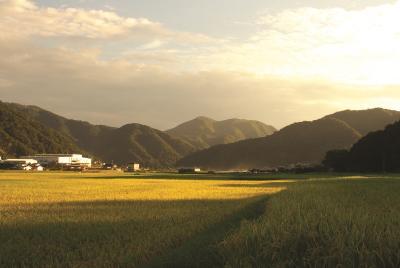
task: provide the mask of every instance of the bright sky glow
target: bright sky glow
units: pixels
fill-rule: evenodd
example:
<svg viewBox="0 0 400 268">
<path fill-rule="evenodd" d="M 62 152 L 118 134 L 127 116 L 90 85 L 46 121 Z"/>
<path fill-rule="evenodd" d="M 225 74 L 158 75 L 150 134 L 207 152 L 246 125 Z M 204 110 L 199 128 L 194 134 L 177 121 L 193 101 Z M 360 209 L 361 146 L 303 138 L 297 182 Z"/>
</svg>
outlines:
<svg viewBox="0 0 400 268">
<path fill-rule="evenodd" d="M 155 0 L 143 1 L 56 1 L 0 0 L 0 99 L 38 105 L 70 117 L 113 125 L 137 122 L 164 129 L 201 114 L 219 119 L 234 117 L 256 119 L 281 127 L 294 121 L 317 118 L 325 114 L 339 110 L 383 107 L 400 110 L 400 48 L 400 1 L 294 1 L 288 0 L 270 3 L 261 0 L 235 1 L 168 1 Z"/>
</svg>

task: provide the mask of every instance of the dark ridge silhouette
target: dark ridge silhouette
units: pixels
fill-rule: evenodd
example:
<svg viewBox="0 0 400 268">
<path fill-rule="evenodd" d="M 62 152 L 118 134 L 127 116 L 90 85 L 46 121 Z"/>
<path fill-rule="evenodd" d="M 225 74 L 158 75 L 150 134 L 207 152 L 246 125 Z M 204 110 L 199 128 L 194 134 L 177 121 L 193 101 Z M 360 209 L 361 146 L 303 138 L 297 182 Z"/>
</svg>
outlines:
<svg viewBox="0 0 400 268">
<path fill-rule="evenodd" d="M 400 122 L 396 122 L 396 123 L 389 125 L 383 130 L 370 133 L 354 144 L 350 150 L 337 150 L 328 152 L 323 162 L 325 166 L 335 171 L 368 172 L 400 172 Z"/>
<path fill-rule="evenodd" d="M 288 126 L 270 136 L 264 138 L 252 139 L 225 145 L 218 145 L 189 155 L 178 161 L 177 166 L 197 166 L 209 169 L 233 169 L 266 168 L 302 163 L 313 164 L 321 163 L 327 151 L 335 149 L 348 149 L 366 133 L 382 129 L 389 123 L 394 122 L 400 119 L 400 112 L 381 109 L 370 109 L 372 110 L 352 111 L 345 111 L 330 115 L 318 120 L 307 122 L 296 123 Z"/>
</svg>

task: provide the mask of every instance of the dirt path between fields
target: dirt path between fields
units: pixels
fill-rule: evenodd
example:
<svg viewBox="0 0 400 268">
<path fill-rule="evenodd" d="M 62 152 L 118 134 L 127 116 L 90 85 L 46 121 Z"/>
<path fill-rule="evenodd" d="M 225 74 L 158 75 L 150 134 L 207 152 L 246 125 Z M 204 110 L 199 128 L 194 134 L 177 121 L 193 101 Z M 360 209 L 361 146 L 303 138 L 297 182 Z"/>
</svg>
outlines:
<svg viewBox="0 0 400 268">
<path fill-rule="evenodd" d="M 222 260 L 218 254 L 217 248 L 217 244 L 223 240 L 228 234 L 238 228 L 243 220 L 254 220 L 262 215 L 265 211 L 267 201 L 269 197 L 264 197 L 257 199 L 239 211 L 199 233 L 179 247 L 162 256 L 156 258 L 150 263 L 144 266 L 152 268 L 163 267 L 219 267 L 223 266 Z"/>
</svg>

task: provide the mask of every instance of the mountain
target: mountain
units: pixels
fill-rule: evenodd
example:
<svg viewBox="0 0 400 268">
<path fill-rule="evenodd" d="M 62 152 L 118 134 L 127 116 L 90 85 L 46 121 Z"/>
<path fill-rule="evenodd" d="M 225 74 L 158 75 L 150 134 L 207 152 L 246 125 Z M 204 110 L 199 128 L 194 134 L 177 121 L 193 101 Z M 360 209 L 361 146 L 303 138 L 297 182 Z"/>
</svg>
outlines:
<svg viewBox="0 0 400 268">
<path fill-rule="evenodd" d="M 178 159 L 189 153 L 194 152 L 194 147 L 186 142 L 150 127 L 138 124 L 131 124 L 118 128 L 99 125 L 93 125 L 87 122 L 68 119 L 35 106 L 27 106 L 16 104 L 7 104 L 8 108 L 17 112 L 21 116 L 17 117 L 12 114 L 8 116 L 11 120 L 19 122 L 23 118 L 35 124 L 32 129 L 40 128 L 45 130 L 49 133 L 56 133 L 58 136 L 63 137 L 71 143 L 72 147 L 60 147 L 64 150 L 52 150 L 51 148 L 45 152 L 77 152 L 84 151 L 89 153 L 97 158 L 107 162 L 113 161 L 119 164 L 124 164 L 128 162 L 138 162 L 144 166 L 156 168 L 173 166 Z M 43 144 L 47 144 L 54 140 L 54 135 L 43 141 Z M 44 152 L 43 150 L 32 150 L 29 152 Z"/>
<path fill-rule="evenodd" d="M 145 166 L 158 168 L 172 166 L 178 161 L 178 166 L 196 166 L 215 169 L 230 169 L 260 167 L 270 167 L 300 163 L 319 163 L 327 152 L 334 149 L 348 149 L 363 136 L 370 132 L 384 129 L 386 125 L 400 120 L 400 112 L 381 109 L 376 109 L 357 111 L 342 111 L 311 122 L 296 123 L 268 136 L 274 129 L 259 122 L 235 119 L 218 121 L 203 117 L 187 122 L 171 130 L 165 132 L 138 124 L 129 124 L 119 128 L 100 125 L 93 125 L 87 122 L 68 119 L 34 106 L 26 106 L 0 102 L 0 153 L 4 156 L 18 156 L 36 153 L 69 153 L 78 152 L 88 154 L 107 162 L 112 161 L 119 164 L 130 162 L 138 162 Z M 217 143 L 228 143 L 213 146 L 207 149 L 196 152 L 197 148 L 204 148 Z M 365 153 L 363 149 L 353 149 Z M 246 138 L 264 136 L 260 138 Z"/>
<path fill-rule="evenodd" d="M 136 161 L 140 163 L 145 163 L 146 166 L 155 167 L 173 166 L 177 160 L 194 151 L 194 148 L 190 145 L 163 132 L 140 124 L 129 124 L 100 136 L 98 140 L 99 144 L 95 147 L 93 152 L 100 157 L 109 161 L 113 161 L 117 163 L 123 163 L 129 160 Z"/>
<path fill-rule="evenodd" d="M 346 149 L 350 147 L 362 137 L 366 133 L 382 129 L 389 123 L 395 122 L 400 119 L 400 112 L 381 109 L 374 109 L 358 111 L 351 111 L 349 110 L 330 115 L 315 121 L 297 123 L 290 125 L 271 135 L 263 138 L 251 139 L 224 145 L 218 145 L 189 155 L 178 161 L 177 166 L 197 166 L 210 169 L 236 169 L 259 168 L 273 167 L 301 163 L 320 163 L 327 151 L 335 149 Z"/>
<path fill-rule="evenodd" d="M 82 151 L 69 136 L 47 127 L 37 121 L 30 118 L 27 114 L 20 110 L 14 105 L 6 103 L 0 102 L 0 151 L 1 155 L 10 157 L 27 155 L 35 153 L 55 153 L 82 152 Z"/>
<path fill-rule="evenodd" d="M 227 144 L 247 139 L 263 137 L 273 134 L 276 130 L 275 128 L 258 121 L 238 119 L 230 119 L 221 121 L 217 121 L 206 117 L 199 117 L 184 123 L 165 132 L 171 135 L 183 139 L 192 144 L 199 149 L 204 149 L 219 144 Z"/>
<path fill-rule="evenodd" d="M 327 153 L 323 163 L 327 167 L 340 172 L 344 171 L 361 172 L 400 172 L 400 121 L 389 125 L 383 130 L 372 132 L 365 136 L 352 146 L 350 150 L 335 150 Z"/>
<path fill-rule="evenodd" d="M 377 109 L 361 110 L 356 111 L 348 110 L 339 112 L 326 116 L 331 118 L 335 118 L 347 123 L 360 133 L 363 136 L 367 135 L 369 132 L 382 129 L 386 126 L 400 120 L 400 112 L 398 111 L 376 108 Z"/>
</svg>

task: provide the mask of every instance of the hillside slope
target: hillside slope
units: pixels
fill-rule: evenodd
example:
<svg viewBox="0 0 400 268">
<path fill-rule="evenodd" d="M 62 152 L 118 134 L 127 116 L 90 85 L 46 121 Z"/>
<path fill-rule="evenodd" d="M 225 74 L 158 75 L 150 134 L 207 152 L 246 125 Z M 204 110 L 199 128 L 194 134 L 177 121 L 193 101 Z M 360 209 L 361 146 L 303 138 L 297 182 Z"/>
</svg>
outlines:
<svg viewBox="0 0 400 268">
<path fill-rule="evenodd" d="M 83 152 L 70 137 L 60 132 L 49 128 L 37 121 L 31 118 L 11 104 L 0 102 L 0 151 L 1 155 L 8 157 L 27 155 L 37 153 L 60 153 Z"/>
<path fill-rule="evenodd" d="M 113 161 L 117 163 L 126 163 L 127 160 L 136 161 L 144 164 L 149 167 L 159 167 L 172 166 L 182 157 L 194 151 L 192 146 L 163 132 L 140 124 L 129 124 L 100 136 L 98 141 L 99 145 L 94 148 L 94 152 L 102 158 L 108 161 Z"/>
<path fill-rule="evenodd" d="M 16 110 L 32 121 L 40 122 L 40 124 L 46 128 L 61 134 L 73 142 L 83 150 L 104 161 L 109 162 L 113 161 L 119 164 L 125 164 L 129 162 L 137 162 L 147 167 L 164 167 L 173 166 L 177 160 L 187 154 L 196 151 L 193 147 L 186 142 L 171 136 L 163 132 L 144 125 L 136 124 L 132 124 L 117 128 L 99 125 L 93 125 L 87 122 L 68 119 L 35 106 L 26 106 L 15 104 L 9 104 Z"/>
<path fill-rule="evenodd" d="M 400 172 L 400 121 L 389 125 L 383 130 L 372 132 L 365 136 L 352 146 L 350 150 L 336 150 L 328 152 L 324 161 L 325 166 L 339 172 L 390 172 Z"/>
<path fill-rule="evenodd" d="M 326 117 L 335 118 L 345 122 L 359 132 L 363 136 L 367 135 L 369 132 L 382 129 L 386 126 L 400 120 L 400 112 L 398 111 L 384 109 L 380 108 L 375 108 L 377 109 L 361 110 L 355 111 L 351 110 L 347 110 L 335 113 Z"/>
<path fill-rule="evenodd" d="M 258 121 L 239 119 L 230 119 L 221 121 L 217 121 L 206 117 L 199 117 L 184 123 L 165 132 L 171 135 L 182 138 L 195 146 L 196 148 L 201 149 L 207 148 L 219 144 L 227 144 L 247 139 L 263 137 L 273 134 L 276 130 L 275 128 Z"/>
<path fill-rule="evenodd" d="M 371 109 L 373 110 L 355 111 L 346 111 L 327 116 L 321 119 L 310 122 L 306 122 L 296 123 L 288 126 L 268 137 L 241 141 L 236 143 L 215 146 L 189 155 L 178 162 L 178 166 L 197 166 L 210 169 L 233 169 L 260 168 L 273 167 L 301 163 L 319 163 L 323 158 L 327 151 L 334 149 L 345 149 L 350 147 L 362 137 L 366 133 L 384 128 L 388 123 L 396 121 L 400 116 L 399 112 L 380 109 Z"/>
</svg>

